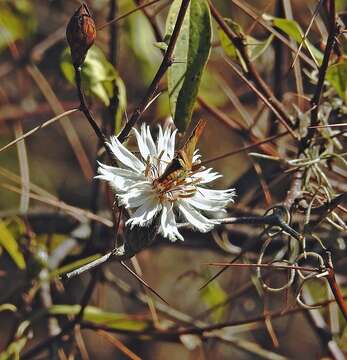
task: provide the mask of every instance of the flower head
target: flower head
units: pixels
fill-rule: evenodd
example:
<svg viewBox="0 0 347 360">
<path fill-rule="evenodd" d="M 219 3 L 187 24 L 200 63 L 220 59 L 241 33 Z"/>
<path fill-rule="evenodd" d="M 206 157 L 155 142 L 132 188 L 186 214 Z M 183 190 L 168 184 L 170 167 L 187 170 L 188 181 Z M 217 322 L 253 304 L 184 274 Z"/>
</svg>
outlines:
<svg viewBox="0 0 347 360">
<path fill-rule="evenodd" d="M 200 156 L 197 149 L 192 155 L 191 166 L 185 168 L 175 152 L 175 139 L 177 130 L 172 131 L 168 127 L 164 132 L 160 125 L 156 144 L 147 125 L 142 125 L 140 133 L 134 128 L 140 155 L 136 156 L 120 143 L 116 137 L 112 137 L 108 145 L 117 160 L 119 167 L 108 166 L 100 163 L 98 178 L 108 181 L 115 191 L 119 204 L 132 211 L 131 217 L 125 225 L 136 226 L 149 226 L 156 217 L 160 216 L 160 222 L 159 232 L 165 237 L 173 241 L 183 238 L 177 227 L 176 217 L 183 218 L 194 228 L 202 232 L 209 232 L 215 225 L 220 223 L 218 219 L 208 218 L 209 213 L 221 211 L 233 200 L 235 193 L 234 189 L 222 190 L 211 190 L 205 185 L 222 176 L 210 168 L 206 168 L 200 165 Z M 176 161 L 176 167 L 172 166 Z"/>
</svg>

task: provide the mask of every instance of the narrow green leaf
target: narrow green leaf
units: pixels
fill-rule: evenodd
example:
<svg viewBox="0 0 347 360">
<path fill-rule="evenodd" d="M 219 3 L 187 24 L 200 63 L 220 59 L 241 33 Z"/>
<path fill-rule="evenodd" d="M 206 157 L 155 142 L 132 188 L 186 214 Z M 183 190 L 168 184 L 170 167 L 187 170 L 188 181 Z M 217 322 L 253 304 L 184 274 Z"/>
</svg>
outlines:
<svg viewBox="0 0 347 360">
<path fill-rule="evenodd" d="M 211 23 L 211 18 L 208 5 L 206 0 L 191 0 L 190 4 L 185 16 L 182 26 L 174 51 L 174 64 L 168 69 L 168 89 L 170 101 L 171 113 L 178 129 L 182 132 L 186 129 L 191 119 L 196 98 L 198 93 L 201 77 L 209 56 L 211 45 L 212 30 Z M 166 24 L 166 39 L 171 36 L 176 22 L 177 16 L 182 0 L 174 0 L 170 8 Z"/>
<path fill-rule="evenodd" d="M 16 306 L 12 304 L 8 303 L 4 303 L 6 304 L 1 304 L 0 307 L 0 312 L 5 311 L 16 312 L 17 310 Z"/>
<path fill-rule="evenodd" d="M 117 76 L 117 77 L 113 86 L 114 96 L 117 102 L 117 110 L 115 114 L 115 134 L 118 134 L 121 130 L 123 126 L 124 120 L 124 116 L 123 116 L 126 109 L 127 101 L 125 84 L 124 83 L 120 76 Z"/>
<path fill-rule="evenodd" d="M 255 60 L 264 53 L 271 43 L 274 37 L 273 33 L 269 37 L 264 40 L 261 41 L 254 38 L 250 36 L 247 36 L 247 47 L 249 54 L 250 60 L 253 61 Z"/>
<path fill-rule="evenodd" d="M 162 58 L 161 54 L 157 47 L 151 46 L 156 40 L 151 26 L 147 19 L 142 12 L 137 12 L 126 18 L 124 29 L 126 33 L 126 40 L 130 51 L 133 55 L 135 59 L 128 59 L 130 64 L 135 60 L 136 72 L 138 83 L 147 83 L 151 81 L 156 70 Z"/>
<path fill-rule="evenodd" d="M 271 43 L 274 37 L 272 34 L 264 40 L 258 40 L 249 35 L 246 35 L 243 31 L 242 27 L 237 23 L 230 19 L 225 19 L 225 21 L 232 30 L 243 40 L 246 45 L 246 49 L 249 57 L 251 61 L 255 60 L 264 53 Z M 218 33 L 221 45 L 224 51 L 228 57 L 235 61 L 238 61 L 245 71 L 247 71 L 247 68 L 245 64 L 243 59 L 236 48 L 232 42 L 229 38 L 221 28 L 219 28 Z"/>
<path fill-rule="evenodd" d="M 273 25 L 281 30 L 298 43 L 301 43 L 303 38 L 304 34 L 300 26 L 296 21 L 282 18 L 269 17 L 272 21 Z M 323 59 L 323 54 L 306 39 L 305 38 L 304 45 L 310 53 L 313 59 L 315 59 L 317 63 L 321 63 Z"/>
<path fill-rule="evenodd" d="M 326 75 L 326 79 L 334 88 L 343 101 L 347 104 L 347 61 L 344 61 L 330 66 L 327 71 Z"/>
<path fill-rule="evenodd" d="M 223 49 L 227 56 L 234 60 L 240 61 L 240 57 L 236 48 L 229 38 L 221 28 L 218 28 L 218 34 L 221 45 Z M 230 19 L 224 19 L 225 21 L 232 30 L 239 36 L 245 39 L 245 36 L 241 27 L 239 24 Z"/>
<path fill-rule="evenodd" d="M 202 299 L 209 308 L 219 304 L 222 304 L 227 298 L 227 296 L 225 292 L 221 287 L 217 281 L 213 281 L 208 284 L 201 292 L 201 297 Z M 225 314 L 226 309 L 224 305 L 212 312 L 211 317 L 215 322 L 221 321 L 223 318 Z"/>
<path fill-rule="evenodd" d="M 168 47 L 168 44 L 165 42 L 155 42 L 153 45 L 157 48 L 161 50 L 166 51 Z"/>
<path fill-rule="evenodd" d="M 132 319 L 128 314 L 124 314 L 104 311 L 96 307 L 91 306 L 87 306 L 84 311 L 83 320 L 93 322 L 97 324 L 102 324 L 106 325 L 115 329 L 123 330 L 136 331 L 141 331 L 146 329 L 151 324 L 147 321 L 137 320 Z M 77 315 L 81 309 L 80 305 L 54 305 L 49 308 L 49 313 L 53 315 Z"/>
<path fill-rule="evenodd" d="M 26 268 L 25 261 L 23 255 L 20 250 L 18 244 L 16 240 L 12 234 L 8 229 L 6 225 L 3 221 L 0 221 L 0 245 L 6 250 L 18 267 L 18 268 L 22 270 Z"/>
<path fill-rule="evenodd" d="M 9 344 L 9 345 L 6 350 L 1 353 L 0 354 L 0 360 L 19 360 L 20 358 L 20 353 L 23 349 L 27 343 L 28 339 L 27 337 L 23 337 Z"/>
</svg>

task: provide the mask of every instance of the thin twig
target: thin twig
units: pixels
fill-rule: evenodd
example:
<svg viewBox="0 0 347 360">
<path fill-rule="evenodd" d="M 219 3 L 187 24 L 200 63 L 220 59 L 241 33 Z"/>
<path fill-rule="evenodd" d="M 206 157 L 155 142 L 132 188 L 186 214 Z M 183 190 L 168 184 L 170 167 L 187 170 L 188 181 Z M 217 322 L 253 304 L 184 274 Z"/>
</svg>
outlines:
<svg viewBox="0 0 347 360">
<path fill-rule="evenodd" d="M 108 26 L 115 23 L 128 16 L 135 12 L 136 12 L 154 4 L 160 1 L 161 0 L 153 0 L 149 2 L 142 4 L 131 10 L 109 21 L 102 25 L 97 28 L 98 31 L 103 29 Z"/>
<path fill-rule="evenodd" d="M 30 359 L 41 352 L 48 347 L 53 343 L 57 341 L 61 341 L 62 337 L 67 334 L 68 334 L 74 329 L 75 325 L 81 322 L 83 317 L 84 311 L 89 301 L 95 286 L 97 282 L 97 277 L 98 279 L 97 273 L 94 273 L 92 277 L 82 298 L 80 306 L 80 310 L 73 320 L 68 322 L 57 335 L 49 337 L 36 345 L 21 356 L 21 359 L 25 360 L 26 359 Z"/>
<path fill-rule="evenodd" d="M 107 332 L 103 330 L 98 330 L 96 333 L 105 339 L 113 345 L 120 351 L 126 355 L 129 359 L 134 360 L 140 360 L 142 359 L 133 352 L 118 339 Z"/>
<path fill-rule="evenodd" d="M 315 129 L 314 127 L 318 125 L 319 120 L 318 118 L 319 106 L 323 89 L 324 83 L 325 78 L 329 63 L 330 56 L 333 50 L 338 34 L 340 30 L 336 23 L 335 2 L 336 1 L 332 0 L 327 1 L 329 9 L 329 33 L 325 50 L 322 64 L 319 69 L 318 80 L 315 90 L 315 92 L 311 100 L 311 109 L 312 107 L 310 126 L 306 135 L 301 141 L 300 147 L 301 153 L 305 150 L 310 143 L 315 133 Z"/>
<path fill-rule="evenodd" d="M 237 0 L 230 0 L 234 4 L 246 14 L 253 19 L 256 23 L 260 25 L 271 33 L 293 52 L 296 53 L 297 50 L 283 35 L 262 19 L 262 16 L 252 9 L 245 1 Z M 304 54 L 301 51 L 298 56 L 314 69 L 318 68 L 317 67 L 314 61 Z"/>
<path fill-rule="evenodd" d="M 38 126 L 25 133 L 25 134 L 14 140 L 1 148 L 0 147 L 0 152 L 1 152 L 16 144 L 18 142 L 26 138 L 41 129 L 53 123 L 58 120 L 78 111 L 80 109 L 70 109 L 72 110 L 68 110 L 61 114 L 50 119 Z"/>
<path fill-rule="evenodd" d="M 169 43 L 163 59 L 161 64 L 157 72 L 144 97 L 140 103 L 136 108 L 128 122 L 125 125 L 118 137 L 119 142 L 124 142 L 132 128 L 142 115 L 147 106 L 154 96 L 159 84 L 159 82 L 173 62 L 173 53 L 178 37 L 184 18 L 190 2 L 190 0 L 182 0 L 181 6 L 177 16 L 177 20 Z"/>
<path fill-rule="evenodd" d="M 299 312 L 308 311 L 308 309 L 300 307 L 291 308 L 267 313 L 266 316 L 264 314 L 248 319 L 233 321 L 221 322 L 210 325 L 198 327 L 197 326 L 176 328 L 164 330 L 154 330 L 124 331 L 106 326 L 107 325 L 96 324 L 89 322 L 82 322 L 81 326 L 84 328 L 97 330 L 102 329 L 106 331 L 118 333 L 122 333 L 134 336 L 141 336 L 146 335 L 150 339 L 173 341 L 180 341 L 180 336 L 189 334 L 194 335 L 199 335 L 203 337 L 206 335 L 211 339 L 211 332 L 229 327 L 233 327 L 243 325 L 260 322 L 264 322 L 266 317 L 270 319 L 273 319 L 291 315 Z M 313 304 L 314 307 L 324 307 L 336 301 L 333 299 L 331 300 L 327 300 Z M 214 336 L 218 337 L 217 331 Z"/>
<path fill-rule="evenodd" d="M 251 61 L 248 54 L 244 40 L 240 37 L 232 30 L 218 11 L 209 0 L 209 4 L 211 11 L 212 15 L 218 24 L 236 48 L 239 52 L 244 62 L 247 69 L 247 74 L 245 75 L 253 81 L 257 88 L 257 95 L 261 94 L 263 96 L 260 97 L 270 108 L 276 114 L 278 118 L 291 134 L 296 139 L 296 135 L 293 131 L 290 126 L 291 120 L 287 113 L 282 104 L 274 95 L 271 90 L 259 74 L 253 63 Z M 233 69 L 238 73 L 240 72 Z"/>
<path fill-rule="evenodd" d="M 108 154 L 111 160 L 113 160 L 113 155 L 110 149 L 107 145 L 107 139 L 105 135 L 100 128 L 97 123 L 88 107 L 82 87 L 81 72 L 81 68 L 79 67 L 75 67 L 75 73 L 76 83 L 80 105 L 79 109 L 85 116 L 92 127 L 99 140 L 103 145 L 107 154 Z"/>
<path fill-rule="evenodd" d="M 233 70 L 247 85 L 250 89 L 254 91 L 257 95 L 264 103 L 264 104 L 268 106 L 271 111 L 275 114 L 277 118 L 292 136 L 295 139 L 297 139 L 297 135 L 294 131 L 289 124 L 291 122 L 286 114 L 283 118 L 282 109 L 280 113 L 278 106 L 274 106 L 274 102 L 273 99 L 269 98 L 264 91 L 264 89 L 260 90 L 258 90 L 256 86 L 250 81 L 247 78 L 238 67 L 226 58 L 223 58 L 226 62 Z"/>
<path fill-rule="evenodd" d="M 288 132 L 286 131 L 279 134 L 272 136 L 260 141 L 242 147 L 236 150 L 231 151 L 221 155 L 202 161 L 201 165 L 205 165 L 211 162 L 212 162 L 223 159 L 227 157 L 235 155 L 240 153 L 254 148 L 273 141 L 288 134 Z"/>
</svg>

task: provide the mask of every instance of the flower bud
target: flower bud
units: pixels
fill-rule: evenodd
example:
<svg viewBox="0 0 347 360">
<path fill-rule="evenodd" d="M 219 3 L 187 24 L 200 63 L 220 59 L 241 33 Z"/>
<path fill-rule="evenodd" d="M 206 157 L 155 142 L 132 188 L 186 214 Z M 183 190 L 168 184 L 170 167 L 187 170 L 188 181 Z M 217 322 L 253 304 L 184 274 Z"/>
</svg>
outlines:
<svg viewBox="0 0 347 360">
<path fill-rule="evenodd" d="M 86 4 L 83 3 L 76 11 L 70 20 L 67 26 L 66 33 L 67 40 L 71 50 L 72 62 L 75 67 L 80 67 L 83 63 L 85 59 L 88 49 L 93 45 L 96 35 L 95 23 L 91 16 L 90 12 Z"/>
</svg>

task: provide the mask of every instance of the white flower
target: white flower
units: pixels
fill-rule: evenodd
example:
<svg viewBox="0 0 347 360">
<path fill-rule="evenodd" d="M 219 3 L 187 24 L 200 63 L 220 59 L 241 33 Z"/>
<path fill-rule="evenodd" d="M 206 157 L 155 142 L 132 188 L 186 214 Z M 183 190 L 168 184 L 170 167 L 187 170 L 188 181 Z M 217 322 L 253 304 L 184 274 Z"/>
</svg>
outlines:
<svg viewBox="0 0 347 360">
<path fill-rule="evenodd" d="M 222 190 L 215 190 L 209 189 L 203 186 L 222 176 L 216 172 L 198 165 L 200 156 L 196 150 L 193 157 L 193 170 L 186 170 L 161 178 L 164 172 L 175 156 L 175 138 L 177 130 L 172 132 L 168 127 L 164 132 L 160 125 L 157 143 L 154 142 L 148 126 L 142 125 L 140 133 L 134 129 L 141 158 L 137 157 L 121 144 L 116 137 L 112 137 L 108 145 L 117 160 L 119 167 L 108 166 L 100 163 L 98 178 L 108 181 L 115 191 L 119 204 L 132 211 L 132 215 L 125 225 L 149 226 L 156 216 L 160 216 L 160 225 L 159 232 L 165 237 L 172 241 L 184 239 L 177 229 L 176 216 L 181 215 L 194 228 L 202 232 L 209 232 L 215 225 L 221 222 L 217 219 L 211 219 L 206 215 L 222 211 L 233 200 L 235 193 L 234 189 Z"/>
</svg>

